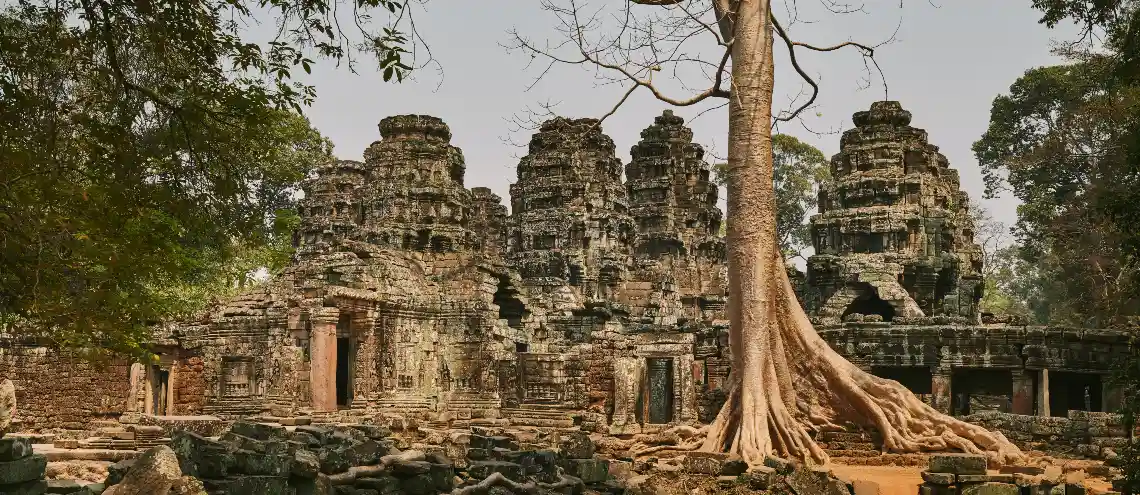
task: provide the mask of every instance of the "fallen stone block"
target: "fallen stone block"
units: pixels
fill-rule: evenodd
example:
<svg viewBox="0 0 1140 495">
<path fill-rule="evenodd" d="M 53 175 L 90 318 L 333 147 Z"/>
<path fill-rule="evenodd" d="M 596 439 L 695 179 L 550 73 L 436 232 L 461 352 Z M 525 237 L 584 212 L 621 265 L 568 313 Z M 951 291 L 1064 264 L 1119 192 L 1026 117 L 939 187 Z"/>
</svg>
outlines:
<svg viewBox="0 0 1140 495">
<path fill-rule="evenodd" d="M 608 461 L 601 459 L 564 459 L 561 464 L 566 473 L 580 479 L 585 483 L 599 483 L 604 481 L 609 478 L 608 467 Z"/>
<path fill-rule="evenodd" d="M 1020 491 L 1016 485 L 1008 483 L 982 483 L 980 484 L 971 484 L 958 487 L 960 495 L 1019 495 Z"/>
<path fill-rule="evenodd" d="M 286 455 L 268 454 L 243 450 L 239 450 L 234 453 L 236 471 L 246 475 L 281 476 L 288 476 L 294 459 Z"/>
<path fill-rule="evenodd" d="M 294 488 L 289 485 L 289 478 L 269 476 L 240 476 L 219 480 L 202 480 L 205 488 L 210 493 L 224 493 L 228 495 L 289 495 L 294 493 Z M 331 486 L 327 492 L 310 492 L 310 495 L 332 495 Z"/>
<path fill-rule="evenodd" d="M 24 438 L 8 436 L 0 439 L 0 462 L 8 462 L 18 460 L 26 457 L 32 454 L 32 444 L 29 438 Z"/>
<path fill-rule="evenodd" d="M 171 448 L 164 446 L 159 446 L 146 451 L 135 463 L 126 474 L 122 481 L 107 489 L 104 495 L 146 495 L 165 494 L 182 475 L 179 465 L 179 459 Z"/>
<path fill-rule="evenodd" d="M 934 473 L 971 474 L 986 474 L 987 461 L 985 455 L 967 454 L 936 454 L 931 456 L 930 455 L 928 471 Z"/>
<path fill-rule="evenodd" d="M 261 441 L 274 440 L 284 441 L 287 437 L 287 430 L 281 426 L 247 421 L 236 421 L 231 428 L 231 432 L 235 434 Z"/>
<path fill-rule="evenodd" d="M 522 466 L 514 463 L 502 461 L 474 461 L 469 466 L 467 470 L 470 477 L 479 481 L 485 479 L 495 472 L 500 473 L 505 477 L 513 481 L 521 481 L 523 478 L 523 473 Z"/>
<path fill-rule="evenodd" d="M 0 484 L 0 493 L 7 495 L 41 495 L 46 494 L 47 484 L 44 480 L 36 480 L 17 484 Z"/>
<path fill-rule="evenodd" d="M 786 476 L 786 482 L 797 495 L 851 495 L 844 483 L 834 477 L 829 470 L 817 467 L 795 469 L 790 475 Z"/>
<path fill-rule="evenodd" d="M 596 451 L 594 442 L 590 439 L 589 434 L 583 431 L 559 432 L 557 439 L 558 450 L 563 458 L 572 459 L 591 459 Z"/>
<path fill-rule="evenodd" d="M 46 470 L 47 462 L 46 458 L 42 455 L 32 455 L 17 460 L 5 462 L 0 462 L 0 485 L 6 485 L 19 484 L 31 481 L 42 479 Z"/>
<path fill-rule="evenodd" d="M 957 476 L 957 481 L 962 484 L 971 483 L 985 483 L 989 482 L 1000 483 L 1014 483 L 1014 478 L 1012 474 L 996 474 L 992 475 L 988 474 L 974 475 L 965 474 Z"/>
<path fill-rule="evenodd" d="M 85 489 L 85 485 L 82 485 L 75 480 L 65 479 L 58 479 L 54 480 L 47 480 L 45 493 L 52 494 L 71 494 Z"/>
<path fill-rule="evenodd" d="M 775 485 L 777 478 L 777 473 L 775 469 L 765 466 L 758 466 L 749 470 L 742 476 L 747 482 L 750 488 L 756 490 L 767 490 Z"/>
<path fill-rule="evenodd" d="M 945 486 L 954 484 L 956 480 L 956 475 L 952 473 L 934 473 L 927 471 L 923 471 L 921 474 L 922 479 L 927 483 L 934 485 L 941 485 Z"/>
</svg>

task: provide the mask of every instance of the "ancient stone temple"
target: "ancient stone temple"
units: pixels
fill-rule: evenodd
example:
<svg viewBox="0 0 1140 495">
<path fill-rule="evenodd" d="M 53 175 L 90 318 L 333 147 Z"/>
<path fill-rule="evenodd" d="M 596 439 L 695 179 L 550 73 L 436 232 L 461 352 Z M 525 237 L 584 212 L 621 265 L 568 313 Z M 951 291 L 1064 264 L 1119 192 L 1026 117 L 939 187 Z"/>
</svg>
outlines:
<svg viewBox="0 0 1140 495">
<path fill-rule="evenodd" d="M 876 102 L 869 111 L 857 112 L 852 119 L 856 127 L 843 133 L 840 152 L 831 161 L 832 180 L 819 189 L 819 213 L 810 219 L 815 253 L 808 261 L 807 307 L 824 323 L 834 323 L 854 315 L 877 322 L 944 314 L 959 323 L 977 323 L 978 303 L 981 297 L 981 248 L 973 243 L 973 227 L 966 194 L 960 190 L 958 174 L 934 145 L 927 143 L 927 132 L 910 126 L 911 114 L 895 102 Z"/>
<path fill-rule="evenodd" d="M 128 415 L 166 416 L 211 415 L 221 418 L 311 416 L 316 422 L 389 416 L 439 424 L 571 427 L 623 435 L 712 420 L 725 395 L 721 389 L 729 371 L 725 240 L 718 234 L 723 220 L 703 150 L 681 118 L 666 110 L 645 129 L 624 166 L 598 120 L 557 118 L 544 123 L 533 136 L 510 190 L 510 210 L 487 187 L 466 188 L 463 152 L 452 145 L 450 128 L 436 117 L 411 115 L 384 118 L 362 161 L 330 162 L 304 183 L 294 262 L 280 274 L 190 321 L 174 322 L 155 330 L 155 362 L 93 365 L 29 341 L 0 347 L 0 376 L 14 379 L 27 431 L 75 430 Z M 979 320 L 980 254 L 957 173 L 897 102 L 880 102 L 854 116 L 855 127 L 843 134 L 830 181 L 821 185 L 819 213 L 810 219 L 816 251 L 796 285 L 820 335 L 862 369 L 899 381 L 940 410 L 983 421 L 1034 426 L 1018 434 L 1032 442 L 1038 416 L 1069 416 L 1112 410 L 1117 396 L 1103 381 L 1114 356 L 1127 351 L 1127 335 L 1117 331 L 1028 326 Z M 59 408 L 59 393 L 67 393 L 69 408 Z"/>
</svg>

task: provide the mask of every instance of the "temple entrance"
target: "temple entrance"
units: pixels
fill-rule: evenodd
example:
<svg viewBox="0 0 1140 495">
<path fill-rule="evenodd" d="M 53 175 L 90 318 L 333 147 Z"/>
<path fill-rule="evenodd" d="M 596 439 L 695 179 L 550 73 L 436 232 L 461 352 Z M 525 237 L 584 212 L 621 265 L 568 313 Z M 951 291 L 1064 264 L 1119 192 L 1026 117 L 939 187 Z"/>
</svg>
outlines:
<svg viewBox="0 0 1140 495">
<path fill-rule="evenodd" d="M 169 415 L 167 396 L 169 392 L 169 380 L 170 372 L 156 365 L 150 367 L 150 373 L 149 373 L 151 405 L 149 413 L 158 416 L 164 416 Z"/>
<path fill-rule="evenodd" d="M 349 406 L 353 400 L 352 387 L 352 343 L 349 338 L 337 338 L 336 361 L 336 400 L 338 406 Z"/>
<path fill-rule="evenodd" d="M 1007 369 L 977 368 L 965 368 L 952 370 L 952 392 L 953 396 L 952 411 L 954 415 L 967 415 L 985 411 L 1012 412 L 1013 385 L 1011 371 Z"/>
<path fill-rule="evenodd" d="M 1063 372 L 1049 371 L 1049 398 L 1050 416 L 1067 416 L 1069 410 L 1075 410 L 1093 412 L 1101 412 L 1103 408 L 1102 398 L 1103 394 L 1101 375 L 1092 373 Z"/>
<path fill-rule="evenodd" d="M 666 424 L 673 421 L 674 405 L 674 393 L 673 358 L 647 358 L 646 363 L 646 374 L 644 398 L 646 424 Z"/>
</svg>

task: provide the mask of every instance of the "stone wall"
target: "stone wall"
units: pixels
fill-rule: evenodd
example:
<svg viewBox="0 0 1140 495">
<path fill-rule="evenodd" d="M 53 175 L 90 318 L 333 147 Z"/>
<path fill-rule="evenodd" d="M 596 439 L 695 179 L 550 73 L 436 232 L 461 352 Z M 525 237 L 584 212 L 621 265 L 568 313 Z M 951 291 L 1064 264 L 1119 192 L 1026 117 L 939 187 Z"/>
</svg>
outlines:
<svg viewBox="0 0 1140 495">
<path fill-rule="evenodd" d="M 59 353 L 44 347 L 26 347 L 16 346 L 0 349 L 0 378 L 10 378 L 16 386 L 18 408 L 16 418 L 22 422 L 19 428 L 23 431 L 38 432 L 53 429 L 65 429 L 80 430 L 87 429 L 92 420 L 115 419 L 127 410 L 131 384 L 129 363 L 122 361 L 95 363 L 74 355 Z"/>
<path fill-rule="evenodd" d="M 1091 413 L 1083 411 L 1069 411 L 1067 417 L 1047 417 L 1010 414 L 990 411 L 971 415 L 961 418 L 969 422 L 1000 431 L 1010 440 L 1024 450 L 1040 451 L 1057 457 L 1102 459 L 1114 456 L 1116 451 L 1127 444 L 1126 432 L 1120 415 L 1108 413 Z"/>
</svg>

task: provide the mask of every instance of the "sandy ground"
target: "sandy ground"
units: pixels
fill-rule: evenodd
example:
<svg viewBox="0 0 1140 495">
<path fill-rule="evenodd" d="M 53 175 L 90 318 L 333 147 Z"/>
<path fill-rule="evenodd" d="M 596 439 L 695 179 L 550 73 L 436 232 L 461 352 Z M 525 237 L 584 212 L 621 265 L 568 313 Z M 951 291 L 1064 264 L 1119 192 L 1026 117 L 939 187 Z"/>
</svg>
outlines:
<svg viewBox="0 0 1140 495">
<path fill-rule="evenodd" d="M 917 486 L 922 483 L 921 474 L 923 467 L 873 466 L 857 466 L 831 465 L 830 467 L 839 479 L 855 484 L 855 495 L 914 495 L 917 491 Z M 1111 490 L 1111 484 L 1104 480 L 1098 479 L 1088 479 L 1083 482 L 1091 493 L 1101 493 Z M 870 485 L 877 485 L 877 491 Z M 990 471 L 992 475 L 998 471 Z M 866 486 L 861 487 L 865 482 Z"/>
</svg>

